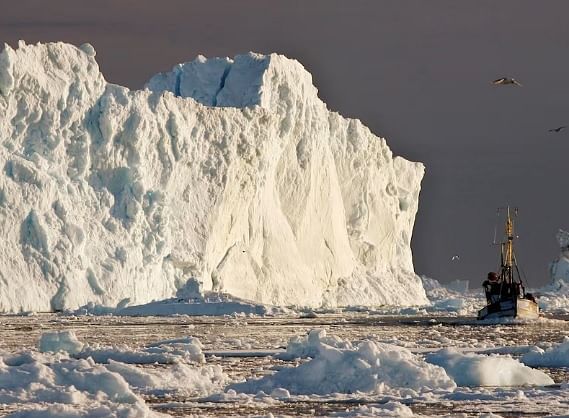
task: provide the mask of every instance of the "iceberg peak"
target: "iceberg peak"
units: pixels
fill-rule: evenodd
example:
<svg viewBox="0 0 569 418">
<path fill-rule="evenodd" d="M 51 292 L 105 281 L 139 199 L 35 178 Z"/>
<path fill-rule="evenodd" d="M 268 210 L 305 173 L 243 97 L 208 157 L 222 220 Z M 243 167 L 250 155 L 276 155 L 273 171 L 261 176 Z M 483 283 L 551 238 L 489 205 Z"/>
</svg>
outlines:
<svg viewBox="0 0 569 418">
<path fill-rule="evenodd" d="M 195 60 L 177 65 L 169 72 L 160 73 L 151 78 L 145 87 L 155 92 L 168 91 L 180 97 L 192 98 L 206 106 L 237 107 L 259 106 L 269 109 L 273 109 L 281 103 L 283 99 L 294 99 L 295 93 L 305 98 L 316 99 L 317 90 L 313 85 L 311 76 L 298 61 L 274 53 L 269 55 L 251 52 L 242 55 L 238 55 L 233 58 L 206 58 L 200 54 Z"/>
</svg>

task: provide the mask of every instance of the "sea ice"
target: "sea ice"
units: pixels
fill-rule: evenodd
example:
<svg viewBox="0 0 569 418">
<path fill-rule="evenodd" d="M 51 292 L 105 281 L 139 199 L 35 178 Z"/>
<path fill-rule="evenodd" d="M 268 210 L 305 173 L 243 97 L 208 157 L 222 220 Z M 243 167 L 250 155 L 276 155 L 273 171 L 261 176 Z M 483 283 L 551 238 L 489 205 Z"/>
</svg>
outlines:
<svg viewBox="0 0 569 418">
<path fill-rule="evenodd" d="M 515 386 L 538 385 L 548 385 L 554 383 L 553 379 L 543 372 L 526 366 L 510 356 L 484 355 L 469 353 L 462 353 L 454 349 L 449 348 L 427 355 L 426 360 L 430 363 L 443 367 L 459 386 Z"/>
<path fill-rule="evenodd" d="M 156 342 L 140 349 L 129 349 L 125 347 L 94 348 L 81 343 L 71 331 L 59 332 L 45 332 L 40 338 L 39 345 L 42 352 L 28 351 L 12 354 L 4 353 L 0 354 L 0 404 L 15 405 L 25 410 L 12 416 L 39 417 L 73 417 L 77 416 L 96 417 L 146 417 L 163 416 L 150 410 L 140 394 L 160 395 L 171 394 L 190 396 L 206 396 L 221 391 L 229 379 L 220 366 L 206 364 L 198 339 L 188 337 Z M 138 367 L 150 363 L 168 363 L 168 367 Z"/>
<path fill-rule="evenodd" d="M 110 371 L 106 367 L 96 364 L 92 359 L 82 360 L 71 359 L 65 356 L 34 353 L 0 357 L 0 403 L 8 405 L 13 404 L 26 405 L 20 416 L 35 416 L 29 411 L 36 410 L 36 416 L 58 416 L 56 412 L 70 411 L 63 405 L 73 405 L 73 411 L 95 416 L 97 411 L 105 411 L 109 417 L 135 416 L 148 417 L 156 415 L 149 410 L 144 401 L 131 390 L 128 384 L 120 374 Z"/>
<path fill-rule="evenodd" d="M 425 276 L 421 276 L 422 281 L 428 298 L 432 305 L 426 308 L 426 312 L 433 313 L 442 313 L 454 315 L 474 315 L 478 309 L 486 304 L 482 296 L 482 292 L 475 290 L 469 290 L 469 282 L 462 280 L 456 280 L 447 285 L 443 285 L 436 280 Z"/>
<path fill-rule="evenodd" d="M 53 352 L 64 351 L 73 354 L 79 353 L 83 348 L 83 343 L 80 342 L 73 331 L 54 331 L 52 332 L 44 332 L 41 336 L 39 342 L 39 351 L 44 353 L 47 352 Z"/>
<path fill-rule="evenodd" d="M 109 371 L 117 373 L 123 377 L 128 383 L 132 387 L 149 394 L 162 394 L 166 391 L 173 392 L 179 395 L 183 394 L 187 396 L 206 396 L 213 392 L 222 390 L 223 386 L 228 382 L 228 378 L 219 365 L 210 365 L 199 367 L 192 366 L 178 362 L 166 368 L 141 368 L 134 365 L 113 361 L 111 360 L 106 367 Z"/>
<path fill-rule="evenodd" d="M 528 352 L 522 356 L 521 361 L 528 366 L 537 367 L 569 367 L 569 337 L 565 336 L 562 342 L 546 350 L 544 350 L 538 347 L 532 347 L 529 352 Z"/>
<path fill-rule="evenodd" d="M 297 366 L 278 370 L 275 374 L 258 379 L 230 385 L 229 388 L 238 392 L 253 393 L 261 391 L 269 393 L 278 388 L 284 388 L 292 394 L 324 394 L 365 392 L 369 393 L 414 394 L 435 389 L 452 390 L 457 386 L 442 368 L 425 362 L 405 348 L 369 341 L 362 341 L 354 347 L 337 339 L 332 339 L 321 332 L 312 331 L 304 341 L 305 348 L 301 347 L 302 343 L 297 339 L 292 340 L 294 347 L 290 352 L 310 355 L 311 359 Z M 335 347 L 325 342 L 332 342 Z"/>
</svg>

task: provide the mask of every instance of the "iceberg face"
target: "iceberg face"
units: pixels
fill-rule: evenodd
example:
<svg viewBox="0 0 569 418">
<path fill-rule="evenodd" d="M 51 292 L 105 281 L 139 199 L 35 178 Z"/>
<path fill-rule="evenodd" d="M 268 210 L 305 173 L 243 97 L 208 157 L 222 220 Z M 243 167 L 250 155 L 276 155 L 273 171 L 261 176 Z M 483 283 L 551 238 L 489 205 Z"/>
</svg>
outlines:
<svg viewBox="0 0 569 418">
<path fill-rule="evenodd" d="M 4 234 L 0 257 L 0 311 L 45 311 L 79 307 L 90 302 L 111 306 L 128 297 L 134 304 L 173 296 L 189 277 L 200 277 L 206 290 L 220 290 L 263 303 L 286 305 L 335 305 L 419 304 L 428 303 L 420 280 L 413 270 L 410 242 L 424 165 L 394 157 L 384 139 L 376 137 L 363 124 L 330 111 L 318 97 L 310 75 L 298 62 L 279 55 L 246 54 L 229 59 L 201 57 L 152 78 L 144 91 L 132 91 L 106 82 L 99 71 L 91 45 L 79 48 L 61 43 L 28 46 L 21 42 L 17 51 L 7 45 L 0 56 L 0 217 Z"/>
</svg>

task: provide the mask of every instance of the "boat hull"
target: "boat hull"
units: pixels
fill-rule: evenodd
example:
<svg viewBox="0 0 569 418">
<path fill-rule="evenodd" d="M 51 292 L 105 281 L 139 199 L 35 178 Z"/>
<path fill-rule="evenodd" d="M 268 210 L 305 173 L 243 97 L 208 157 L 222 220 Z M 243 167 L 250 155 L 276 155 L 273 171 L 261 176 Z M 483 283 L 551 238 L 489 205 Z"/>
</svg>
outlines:
<svg viewBox="0 0 569 418">
<path fill-rule="evenodd" d="M 519 319 L 535 319 L 539 318 L 539 307 L 537 303 L 529 299 L 517 299 L 504 300 L 496 302 L 486 306 L 478 312 L 478 320 L 508 317 Z"/>
</svg>

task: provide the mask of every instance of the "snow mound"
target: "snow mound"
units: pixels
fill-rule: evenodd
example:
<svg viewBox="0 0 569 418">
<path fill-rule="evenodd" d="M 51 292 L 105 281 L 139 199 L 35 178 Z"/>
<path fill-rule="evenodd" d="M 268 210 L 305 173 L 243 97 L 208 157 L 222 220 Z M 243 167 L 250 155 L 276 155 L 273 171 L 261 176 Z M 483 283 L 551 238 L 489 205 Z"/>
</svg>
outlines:
<svg viewBox="0 0 569 418">
<path fill-rule="evenodd" d="M 333 340 L 337 345 L 343 345 L 348 348 L 337 348 L 325 343 L 330 338 L 321 332 L 312 332 L 306 341 L 306 348 L 301 351 L 298 340 L 293 340 L 295 344 L 294 352 L 313 353 L 312 358 L 296 367 L 284 368 L 271 375 L 255 380 L 234 384 L 228 387 L 238 392 L 253 393 L 261 391 L 269 393 L 280 387 L 295 395 L 312 394 L 352 393 L 361 392 L 371 393 L 410 394 L 437 389 L 453 390 L 456 386 L 442 368 L 425 362 L 405 348 L 369 341 L 364 341 L 352 348 L 350 344 L 338 344 L 342 340 Z"/>
<path fill-rule="evenodd" d="M 427 355 L 426 360 L 430 363 L 443 367 L 447 374 L 453 378 L 457 385 L 462 386 L 513 386 L 546 385 L 555 383 L 548 375 L 541 371 L 532 369 L 509 356 L 483 355 L 471 353 L 462 353 L 450 348 Z"/>
<path fill-rule="evenodd" d="M 569 337 L 565 336 L 562 342 L 546 350 L 544 350 L 538 347 L 532 347 L 530 351 L 524 355 L 520 360 L 526 365 L 534 367 L 569 367 Z"/>
<path fill-rule="evenodd" d="M 318 97 L 310 75 L 298 62 L 279 55 L 245 54 L 233 58 L 198 58 L 151 79 L 145 91 L 132 91 L 105 81 L 98 68 L 93 47 L 87 44 L 79 48 L 61 43 L 30 45 L 21 42 L 16 50 L 7 45 L 0 55 L 0 135 L 4 145 L 0 151 L 0 222 L 4 237 L 0 246 L 0 312 L 65 310 L 89 304 L 112 306 L 127 298 L 135 305 L 173 297 L 189 277 L 200 278 L 205 290 L 221 291 L 264 304 L 313 306 L 362 305 L 414 305 L 428 303 L 419 278 L 414 272 L 410 244 L 424 165 L 393 156 L 386 142 L 357 121 L 332 113 Z"/>
</svg>

